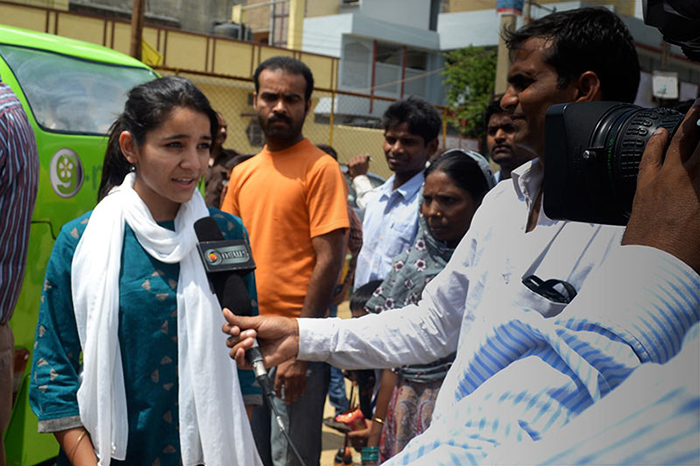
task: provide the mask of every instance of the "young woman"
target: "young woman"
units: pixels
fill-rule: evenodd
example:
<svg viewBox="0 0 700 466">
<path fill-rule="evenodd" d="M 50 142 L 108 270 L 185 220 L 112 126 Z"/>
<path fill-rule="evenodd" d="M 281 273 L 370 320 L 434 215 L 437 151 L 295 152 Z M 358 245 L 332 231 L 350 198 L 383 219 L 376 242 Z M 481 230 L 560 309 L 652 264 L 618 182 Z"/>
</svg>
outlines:
<svg viewBox="0 0 700 466">
<path fill-rule="evenodd" d="M 478 154 L 457 149 L 448 151 L 437 157 L 425 171 L 420 223 L 421 227 L 416 242 L 408 251 L 394 259 L 394 268 L 366 304 L 367 311 L 376 313 L 417 303 L 426 284 L 445 267 L 456 247 L 469 228 L 473 216 L 487 191 L 494 186 L 495 181 L 487 161 Z M 368 446 L 379 446 L 382 462 L 401 451 L 412 438 L 421 433 L 429 426 L 435 401 L 440 387 L 453 359 L 455 355 L 428 365 L 403 367 L 383 372 L 377 403 L 368 441 Z"/>
<path fill-rule="evenodd" d="M 123 113 L 113 126 L 104 165 L 99 203 L 94 210 L 66 224 L 58 236 L 47 269 L 35 345 L 30 401 L 39 421 L 39 431 L 54 433 L 61 447 L 59 464 L 107 464 L 119 462 L 144 465 L 259 464 L 241 392 L 255 397 L 252 374 L 238 372 L 228 357 L 220 329 L 223 322 L 221 308 L 211 291 L 197 251 L 193 222 L 211 214 L 227 239 L 248 238 L 239 218 L 206 207 L 197 186 L 207 166 L 212 138 L 217 132 L 217 117 L 205 96 L 187 79 L 167 76 L 132 88 Z M 256 298 L 253 274 L 244 278 L 254 305 Z"/>
</svg>

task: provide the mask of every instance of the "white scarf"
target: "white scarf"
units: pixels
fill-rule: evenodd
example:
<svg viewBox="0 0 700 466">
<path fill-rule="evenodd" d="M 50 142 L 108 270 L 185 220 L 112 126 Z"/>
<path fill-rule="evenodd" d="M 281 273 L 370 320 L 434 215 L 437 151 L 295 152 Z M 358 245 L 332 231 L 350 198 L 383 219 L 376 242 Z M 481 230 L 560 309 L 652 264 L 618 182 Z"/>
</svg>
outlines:
<svg viewBox="0 0 700 466">
<path fill-rule="evenodd" d="M 183 465 L 208 464 L 217 465 L 230 464 L 249 465 L 260 464 L 242 399 L 235 365 L 228 355 L 221 327 L 224 321 L 218 301 L 210 290 L 205 271 L 196 249 L 197 240 L 193 227 L 195 220 L 210 215 L 198 190 L 189 201 L 181 205 L 175 220 L 175 232 L 162 227 L 154 221 L 148 208 L 133 189 L 135 174 L 128 174 L 121 186 L 113 189 L 95 208 L 75 252 L 72 264 L 72 295 L 77 326 L 83 353 L 82 382 L 77 394 L 81 421 L 90 434 L 100 465 L 109 465 L 112 458 L 124 460 L 127 452 L 128 424 L 123 372 L 118 337 L 119 315 L 119 278 L 125 221 L 132 228 L 139 243 L 154 258 L 165 263 L 180 263 L 180 270 L 177 293 L 179 380 L 179 431 Z"/>
</svg>

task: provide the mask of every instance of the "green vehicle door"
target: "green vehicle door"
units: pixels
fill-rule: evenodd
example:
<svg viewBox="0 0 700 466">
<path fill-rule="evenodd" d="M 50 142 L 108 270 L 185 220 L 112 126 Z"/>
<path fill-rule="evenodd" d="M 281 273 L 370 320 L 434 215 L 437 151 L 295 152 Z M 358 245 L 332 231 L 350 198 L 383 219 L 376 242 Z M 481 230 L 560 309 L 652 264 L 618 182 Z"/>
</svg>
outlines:
<svg viewBox="0 0 700 466">
<path fill-rule="evenodd" d="M 46 34 L 0 26 L 0 79 L 11 87 L 22 103 L 35 133 L 40 161 L 40 178 L 36 206 L 32 217 L 26 273 L 18 303 L 10 323 L 15 336 L 15 353 L 14 404 L 9 426 L 4 435 L 8 465 L 31 465 L 40 463 L 57 455 L 58 445 L 51 434 L 37 434 L 37 421 L 29 406 L 28 391 L 34 338 L 45 270 L 57 233 L 66 222 L 93 208 L 96 200 L 109 127 L 123 108 L 127 92 L 136 85 L 158 77 L 154 71 L 135 59 L 110 49 L 83 42 Z"/>
</svg>

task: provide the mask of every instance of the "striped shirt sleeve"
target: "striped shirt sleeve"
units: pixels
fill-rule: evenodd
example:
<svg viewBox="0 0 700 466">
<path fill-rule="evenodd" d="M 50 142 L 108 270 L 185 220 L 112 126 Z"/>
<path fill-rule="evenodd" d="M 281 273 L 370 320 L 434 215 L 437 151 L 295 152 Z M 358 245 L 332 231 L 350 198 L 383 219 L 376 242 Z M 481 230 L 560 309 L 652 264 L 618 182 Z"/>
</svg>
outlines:
<svg viewBox="0 0 700 466">
<path fill-rule="evenodd" d="M 388 464 L 470 464 L 484 462 L 498 445 L 508 444 L 526 450 L 552 432 L 557 432 L 622 384 L 644 363 L 665 363 L 677 353 L 688 330 L 698 321 L 700 313 L 700 277 L 686 265 L 666 253 L 651 248 L 625 246 L 611 256 L 571 304 L 556 319 L 544 319 L 536 312 L 526 309 L 508 319 L 476 325 L 459 351 L 465 362 L 455 369 L 461 370 L 453 408 L 448 414 L 435 419 L 427 431 L 415 439 Z M 615 406 L 608 409 L 613 415 Z"/>
<path fill-rule="evenodd" d="M 24 275 L 26 260 L 31 218 L 37 194 L 39 162 L 34 134 L 26 115 L 20 103 L 8 85 L 0 82 L 0 210 L 1 214 L 0 219 L 0 325 L 6 324 L 12 315 L 18 298 Z"/>
</svg>

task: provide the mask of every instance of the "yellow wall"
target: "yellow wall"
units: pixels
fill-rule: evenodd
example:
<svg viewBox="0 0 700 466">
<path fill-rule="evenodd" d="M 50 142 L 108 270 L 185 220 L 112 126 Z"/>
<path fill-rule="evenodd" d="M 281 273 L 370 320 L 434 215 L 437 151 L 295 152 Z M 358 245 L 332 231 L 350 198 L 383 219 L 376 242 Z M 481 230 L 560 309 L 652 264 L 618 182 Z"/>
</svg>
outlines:
<svg viewBox="0 0 700 466">
<path fill-rule="evenodd" d="M 322 16 L 335 15 L 340 13 L 340 7 L 339 2 L 335 1 L 321 0 L 306 0 L 306 17 L 315 17 Z"/>
<path fill-rule="evenodd" d="M 69 9 L 69 0 L 3 0 L 7 2 L 44 8 L 50 8 L 59 10 L 68 11 Z"/>
<path fill-rule="evenodd" d="M 249 103 L 254 89 L 252 82 L 183 74 L 194 82 L 207 96 L 215 110 L 221 113 L 227 121 L 228 129 L 228 137 L 224 147 L 246 154 L 254 154 L 260 151 L 262 147 L 250 145 L 246 132 L 251 120 L 257 118 L 255 111 Z M 332 144 L 339 154 L 339 163 L 347 163 L 353 155 L 369 153 L 372 157 L 371 171 L 388 179 L 391 174 L 382 151 L 383 133 L 381 129 L 358 128 L 340 125 L 335 125 L 332 132 Z M 329 125 L 314 122 L 313 110 L 320 98 L 329 97 L 330 93 L 318 92 L 312 95 L 312 107 L 305 121 L 303 133 L 314 144 L 331 144 L 331 129 Z"/>
<path fill-rule="evenodd" d="M 165 29 L 146 27 L 143 33 L 144 39 L 166 57 L 163 67 L 157 70 L 162 74 L 183 74 L 192 80 L 207 96 L 216 110 L 222 113 L 227 120 L 229 128 L 226 147 L 245 153 L 258 153 L 261 147 L 250 146 L 245 130 L 256 114 L 248 101 L 253 92 L 252 73 L 261 61 L 275 55 L 293 56 L 305 62 L 313 72 L 316 83 L 311 105 L 316 106 L 320 98 L 332 96 L 329 91 L 336 90 L 338 63 L 336 58 L 270 47 L 264 45 Z M 42 32 L 54 33 L 109 47 L 124 53 L 129 53 L 130 27 L 128 23 L 73 14 L 67 12 L 29 7 L 0 1 L 0 23 Z M 371 171 L 387 178 L 391 175 L 382 152 L 383 130 L 315 123 L 312 109 L 304 125 L 304 135 L 316 144 L 332 144 L 338 152 L 340 163 L 345 163 L 356 154 L 367 153 L 372 156 Z M 306 0 L 312 10 L 314 4 L 331 3 L 326 0 Z"/>
<path fill-rule="evenodd" d="M 164 56 L 163 66 L 180 70 L 220 74 L 241 78 L 251 78 L 255 68 L 261 61 L 276 55 L 294 56 L 305 62 L 313 71 L 317 88 L 334 89 L 337 79 L 337 58 L 294 51 L 230 39 L 161 28 L 144 27 L 143 38 Z M 6 3 L 0 0 L 0 23 L 32 30 L 52 33 L 109 47 L 124 53 L 130 53 L 130 25 L 124 22 L 75 14 L 54 10 L 34 8 L 22 5 Z"/>
<path fill-rule="evenodd" d="M 40 30 L 44 32 L 44 25 L 41 29 L 37 29 L 38 24 L 45 24 L 47 15 L 45 10 L 27 8 L 22 6 L 10 4 L 0 4 L 0 18 L 2 18 L 2 24 L 8 25 L 21 28 L 28 29 Z"/>
<path fill-rule="evenodd" d="M 66 14 L 61 14 L 56 24 L 56 29 L 55 33 L 60 36 L 67 37 L 88 42 L 97 43 L 101 45 L 103 41 L 104 34 L 105 20 Z"/>
</svg>

